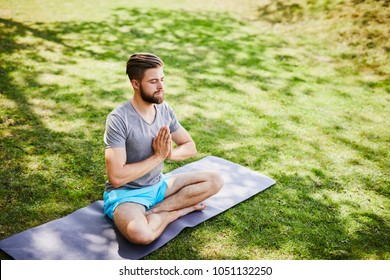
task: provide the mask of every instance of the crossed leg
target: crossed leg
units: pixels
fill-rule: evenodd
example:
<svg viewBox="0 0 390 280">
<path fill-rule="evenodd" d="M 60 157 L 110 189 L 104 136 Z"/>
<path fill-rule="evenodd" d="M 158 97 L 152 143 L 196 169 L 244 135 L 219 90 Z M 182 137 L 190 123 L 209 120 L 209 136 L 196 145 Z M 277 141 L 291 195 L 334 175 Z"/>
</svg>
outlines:
<svg viewBox="0 0 390 280">
<path fill-rule="evenodd" d="M 144 206 L 136 203 L 125 203 L 121 204 L 115 209 L 114 216 L 114 222 L 119 231 L 131 242 L 141 244 L 149 244 L 160 236 L 166 227 L 166 226 L 180 217 L 197 210 L 204 210 L 206 206 L 200 203 L 220 190 L 223 185 L 223 179 L 218 173 L 208 171 L 204 172 L 200 172 L 184 173 L 172 176 L 168 181 L 168 185 L 164 200 L 156 205 L 147 212 Z"/>
</svg>

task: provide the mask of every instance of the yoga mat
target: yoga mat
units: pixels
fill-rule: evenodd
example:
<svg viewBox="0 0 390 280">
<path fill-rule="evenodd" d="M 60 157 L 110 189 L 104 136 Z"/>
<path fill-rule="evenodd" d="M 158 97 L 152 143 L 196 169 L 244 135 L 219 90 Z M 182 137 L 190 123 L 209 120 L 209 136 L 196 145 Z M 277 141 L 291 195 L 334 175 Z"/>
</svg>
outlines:
<svg viewBox="0 0 390 280">
<path fill-rule="evenodd" d="M 214 170 L 219 172 L 225 180 L 225 184 L 221 191 L 205 201 L 207 208 L 202 211 L 193 212 L 180 218 L 169 225 L 158 239 L 148 245 L 136 245 L 129 242 L 117 231 L 110 220 L 103 215 L 103 201 L 98 201 L 86 207 L 80 209 L 64 217 L 27 230 L 0 241 L 0 249 L 15 259 L 26 259 L 31 260 L 38 259 L 49 260 L 70 259 L 74 260 L 83 259 L 88 260 L 119 259 L 139 259 L 149 254 L 164 245 L 176 236 L 186 227 L 193 227 L 213 217 L 275 184 L 274 180 L 261 174 L 239 165 L 217 157 L 209 156 L 176 169 L 169 174 L 174 174 L 191 171 L 206 170 Z"/>
</svg>

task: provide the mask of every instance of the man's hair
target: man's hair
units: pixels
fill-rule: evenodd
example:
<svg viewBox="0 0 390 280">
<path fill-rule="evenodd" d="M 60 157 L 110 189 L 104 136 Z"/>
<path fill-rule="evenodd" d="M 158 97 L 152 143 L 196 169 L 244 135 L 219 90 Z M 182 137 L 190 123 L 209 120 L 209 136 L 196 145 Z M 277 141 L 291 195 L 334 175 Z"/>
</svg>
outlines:
<svg viewBox="0 0 390 280">
<path fill-rule="evenodd" d="M 136 53 L 131 56 L 127 62 L 126 73 L 131 81 L 134 79 L 138 81 L 140 81 L 143 79 L 145 71 L 149 69 L 156 68 L 164 66 L 164 64 L 162 60 L 157 56 L 153 54 L 147 53 Z"/>
</svg>

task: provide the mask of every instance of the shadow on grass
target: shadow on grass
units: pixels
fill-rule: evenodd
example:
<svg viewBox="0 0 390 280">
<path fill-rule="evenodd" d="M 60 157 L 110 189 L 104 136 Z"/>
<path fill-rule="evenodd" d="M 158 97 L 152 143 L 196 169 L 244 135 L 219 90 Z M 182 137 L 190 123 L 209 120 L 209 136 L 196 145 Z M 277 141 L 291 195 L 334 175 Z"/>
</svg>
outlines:
<svg viewBox="0 0 390 280">
<path fill-rule="evenodd" d="M 257 71 L 275 75 L 275 69 L 263 56 L 267 49 L 287 47 L 283 40 L 269 35 L 262 37 L 243 32 L 245 24 L 225 14 L 213 13 L 209 14 L 154 10 L 124 9 L 116 9 L 105 22 L 65 22 L 25 24 L 8 19 L 0 19 L 0 47 L 2 51 L 0 69 L 1 100 L 6 104 L 0 110 L 0 159 L 2 163 L 0 174 L 2 216 L 0 238 L 4 238 L 20 231 L 62 216 L 101 198 L 104 182 L 103 134 L 106 115 L 116 106 L 130 98 L 127 91 L 107 86 L 118 82 L 117 76 L 124 75 L 125 62 L 131 53 L 142 51 L 156 53 L 164 59 L 167 75 L 180 72 L 186 88 L 179 88 L 180 93 L 166 97 L 178 104 L 188 104 L 198 110 L 181 122 L 194 135 L 201 153 L 216 155 L 259 170 L 268 162 L 281 163 L 282 148 L 274 140 L 283 137 L 296 141 L 300 136 L 280 125 L 278 120 L 265 115 L 255 106 L 245 108 L 239 101 L 248 97 L 239 84 L 229 81 L 229 77 L 241 78 L 243 83 L 253 81 L 266 92 L 272 85 L 268 74 L 263 76 Z M 331 201 L 325 202 L 311 196 L 309 191 L 319 187 L 332 188 L 340 186 L 338 180 L 318 170 L 316 175 L 322 185 L 308 177 L 280 174 L 274 176 L 278 183 L 275 187 L 215 218 L 216 227 L 206 222 L 203 228 L 215 237 L 221 228 L 233 231 L 231 241 L 238 246 L 238 252 L 222 255 L 201 252 L 209 239 L 197 236 L 187 229 L 180 238 L 182 249 L 178 253 L 174 245 L 169 244 L 159 252 L 153 253 L 151 257 L 167 256 L 183 258 L 183 252 L 190 252 L 189 258 L 246 258 L 245 250 L 284 250 L 296 258 L 360 258 L 361 245 L 378 258 L 383 257 L 382 251 L 389 251 L 388 226 L 381 217 L 371 214 L 356 217 L 362 223 L 362 231 L 350 236 L 338 212 L 340 205 L 333 205 Z M 233 143 L 243 137 L 256 137 L 254 133 L 242 134 L 234 121 L 234 115 L 226 111 L 223 118 L 211 117 L 207 103 L 230 102 L 266 124 L 257 132 L 271 141 L 261 147 L 256 143 L 225 149 L 221 146 L 227 142 Z M 289 90 L 294 84 L 305 80 L 297 76 L 283 81 L 281 101 L 294 103 L 294 96 Z M 285 72 L 292 72 L 297 58 L 280 55 L 273 58 Z M 123 73 L 104 76 L 104 66 L 119 62 L 123 63 Z M 91 71 L 72 73 L 75 68 L 87 69 Z M 251 156 L 257 158 L 253 163 L 245 162 Z M 50 82 L 43 82 L 48 73 L 51 78 Z M 369 231 L 364 228 L 375 228 L 379 231 Z M 386 241 L 379 248 L 380 239 Z M 223 92 L 223 98 L 214 94 Z M 172 169 L 179 164 L 170 164 Z"/>
<path fill-rule="evenodd" d="M 0 46 L 3 54 L 0 71 L 1 98 L 6 106 L 1 108 L 0 160 L 3 165 L 0 172 L 1 206 L 3 213 L 1 218 L 2 230 L 0 234 L 1 238 L 64 215 L 100 198 L 104 172 L 98 150 L 103 152 L 102 145 L 97 141 L 86 136 L 85 130 L 89 130 L 88 134 L 100 137 L 101 129 L 84 127 L 68 132 L 55 131 L 46 125 L 50 119 L 37 113 L 37 107 L 41 107 L 61 121 L 75 121 L 75 109 L 80 106 L 77 92 L 69 93 L 69 98 L 56 99 L 57 92 L 64 91 L 64 87 L 56 84 L 42 84 L 38 79 L 40 75 L 53 72 L 53 63 L 35 50 L 48 42 L 62 45 L 69 50 L 71 47 L 67 46 L 60 37 L 62 33 L 46 27 L 33 28 L 12 20 L 0 19 L 2 41 Z M 83 106 L 80 116 L 88 123 L 88 115 L 104 123 L 104 114 L 108 113 L 104 108 L 99 109 L 92 105 Z M 61 63 L 66 65 L 73 58 L 65 59 L 63 55 Z M 18 42 L 24 39 L 32 39 L 28 43 Z M 34 99 L 39 100 L 39 106 L 35 106 Z M 62 71 L 57 71 L 57 75 L 63 75 Z M 37 38 L 40 42 L 33 42 Z"/>
<path fill-rule="evenodd" d="M 2 60 L 0 81 L 2 99 L 7 101 L 7 106 L 2 108 L 1 127 L 1 158 L 4 167 L 0 174 L 3 210 L 7 213 L 2 222 L 8 228 L 0 234 L 4 237 L 41 222 L 46 221 L 80 207 L 81 203 L 73 199 L 74 196 L 82 200 L 84 204 L 100 198 L 104 171 L 101 140 L 106 115 L 112 109 L 99 103 L 107 101 L 119 103 L 119 99 L 124 101 L 124 93 L 119 91 L 114 92 L 103 90 L 98 82 L 102 77 L 89 78 L 82 75 L 70 74 L 68 68 L 81 64 L 86 60 L 125 62 L 130 53 L 138 51 L 146 51 L 158 53 L 169 67 L 181 69 L 184 67 L 190 87 L 228 89 L 235 92 L 235 87 L 222 82 L 192 77 L 199 72 L 208 73 L 220 68 L 228 68 L 237 53 L 247 51 L 253 46 L 242 38 L 227 41 L 224 37 L 230 35 L 242 24 L 225 15 L 219 16 L 162 11 L 143 12 L 139 10 L 117 9 L 107 22 L 69 22 L 25 24 L 8 19 L 0 19 Z M 57 209 L 47 210 L 48 216 L 31 223 L 15 226 L 10 223 L 11 220 L 21 220 L 23 212 L 30 213 L 26 216 L 38 216 L 43 204 L 58 203 L 64 202 L 64 212 Z M 53 122 L 64 126 L 77 123 L 72 129 L 52 129 L 49 123 Z M 54 82 L 44 83 L 41 78 L 48 74 L 54 77 Z M 89 88 L 89 93 L 80 92 L 77 86 Z M 177 101 L 185 100 L 185 96 L 177 95 Z M 65 76 L 65 83 L 55 81 Z M 97 103 L 88 102 L 88 98 L 93 98 Z M 254 57 L 251 63 L 256 63 L 260 60 Z M 210 53 L 215 54 L 214 58 L 207 58 Z M 248 61 L 243 60 L 239 63 L 246 65 Z M 88 185 L 86 190 L 83 184 Z"/>
</svg>

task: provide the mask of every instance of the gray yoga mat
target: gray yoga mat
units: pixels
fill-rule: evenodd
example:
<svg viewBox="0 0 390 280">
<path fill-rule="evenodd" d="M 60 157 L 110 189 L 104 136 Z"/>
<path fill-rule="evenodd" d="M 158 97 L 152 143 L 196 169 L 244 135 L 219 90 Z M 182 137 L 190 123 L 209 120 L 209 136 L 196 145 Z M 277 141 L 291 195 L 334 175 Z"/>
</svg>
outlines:
<svg viewBox="0 0 390 280">
<path fill-rule="evenodd" d="M 214 170 L 219 172 L 225 180 L 225 184 L 221 191 L 205 201 L 207 208 L 203 211 L 193 212 L 171 223 L 159 238 L 149 245 L 138 245 L 132 244 L 125 240 L 115 228 L 110 220 L 103 215 L 103 201 L 98 201 L 88 206 L 78 210 L 67 216 L 27 230 L 0 241 L 0 249 L 15 259 L 26 259 L 30 260 L 39 259 L 49 260 L 70 259 L 100 260 L 105 259 L 139 259 L 149 254 L 164 245 L 176 236 L 186 227 L 193 227 L 243 201 L 275 184 L 274 180 L 261 174 L 239 165 L 217 157 L 209 156 L 181 167 L 171 172 L 171 174 L 200 170 Z"/>
</svg>

